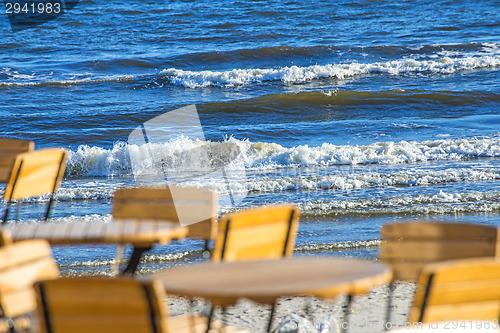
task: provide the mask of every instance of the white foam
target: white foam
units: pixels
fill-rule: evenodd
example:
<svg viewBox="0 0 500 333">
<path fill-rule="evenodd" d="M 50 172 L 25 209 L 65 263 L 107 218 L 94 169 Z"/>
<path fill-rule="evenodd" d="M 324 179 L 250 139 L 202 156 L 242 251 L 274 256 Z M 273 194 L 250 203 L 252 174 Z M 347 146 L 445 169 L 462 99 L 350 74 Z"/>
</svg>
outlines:
<svg viewBox="0 0 500 333">
<path fill-rule="evenodd" d="M 230 138 L 223 142 L 216 142 L 210 143 L 213 148 L 223 152 L 226 149 L 232 149 L 233 145 L 226 145 L 227 141 L 238 146 L 246 165 L 237 164 L 229 167 L 236 168 L 245 167 L 252 170 L 267 170 L 305 166 L 347 165 L 415 163 L 442 160 L 463 160 L 481 157 L 500 157 L 500 137 L 496 137 L 461 139 L 446 139 L 426 141 L 377 142 L 369 145 L 334 145 L 326 142 L 320 146 L 301 145 L 287 148 L 276 143 L 255 142 Z M 125 143 L 116 143 L 111 150 L 98 147 L 81 146 L 75 151 L 70 151 L 67 171 L 67 175 L 71 177 L 84 177 L 93 176 L 110 177 L 124 175 L 132 175 L 129 153 L 129 147 L 134 151 L 134 156 L 148 156 L 152 153 L 155 160 L 141 159 L 136 163 L 156 163 L 164 168 L 178 168 L 183 165 L 179 158 L 185 150 L 199 147 L 203 145 L 202 141 L 189 139 L 182 137 L 178 139 L 156 144 L 150 143 L 139 146 L 129 146 Z"/>
<path fill-rule="evenodd" d="M 500 192 L 481 192 L 449 193 L 441 191 L 436 194 L 425 194 L 414 196 L 396 196 L 388 198 L 378 198 L 374 197 L 366 199 L 354 200 L 343 200 L 339 201 L 335 200 L 308 202 L 300 205 L 301 210 L 303 215 L 329 215 L 333 216 L 350 215 L 431 215 L 456 214 L 481 213 L 499 212 L 500 208 Z"/>
<path fill-rule="evenodd" d="M 171 68 L 161 71 L 160 76 L 168 80 L 171 84 L 191 88 L 199 88 L 211 86 L 217 86 L 226 87 L 259 83 L 270 81 L 281 81 L 285 83 L 299 83 L 324 78 L 344 79 L 361 75 L 377 73 L 396 75 L 424 73 L 443 74 L 450 74 L 463 71 L 493 68 L 500 67 L 500 55 L 494 54 L 492 55 L 473 56 L 453 55 L 433 55 L 432 59 L 424 60 L 407 58 L 384 62 L 364 63 L 352 63 L 302 66 L 289 66 L 273 69 L 234 69 L 226 71 L 194 71 Z"/>
</svg>

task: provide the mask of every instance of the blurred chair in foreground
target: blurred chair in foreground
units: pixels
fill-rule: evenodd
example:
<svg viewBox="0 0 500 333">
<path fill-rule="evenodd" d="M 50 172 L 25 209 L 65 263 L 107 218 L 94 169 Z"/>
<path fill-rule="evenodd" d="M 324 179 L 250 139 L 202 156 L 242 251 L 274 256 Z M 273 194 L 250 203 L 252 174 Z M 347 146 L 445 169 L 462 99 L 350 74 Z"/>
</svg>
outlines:
<svg viewBox="0 0 500 333">
<path fill-rule="evenodd" d="M 422 322 L 426 323 L 438 321 L 442 323 L 453 320 L 482 320 L 483 324 L 488 319 L 493 325 L 493 319 L 498 321 L 500 312 L 500 261 L 492 258 L 476 258 L 437 263 L 426 266 L 420 275 L 414 301 L 409 320 L 411 322 Z"/>
<path fill-rule="evenodd" d="M 208 241 L 215 239 L 217 231 L 217 194 L 209 189 L 190 187 L 171 186 L 160 188 L 147 187 L 131 188 L 121 188 L 116 190 L 114 194 L 113 201 L 112 215 L 114 219 L 125 219 L 166 221 L 180 223 L 179 219 L 178 210 L 182 208 L 183 212 L 187 211 L 191 214 L 190 219 L 199 221 L 189 225 L 188 237 L 193 238 L 199 238 L 206 241 L 206 249 L 208 246 Z"/>
<path fill-rule="evenodd" d="M 465 223 L 427 222 L 419 221 L 415 222 L 385 224 L 381 230 L 382 240 L 379 257 L 381 261 L 389 265 L 393 271 L 393 281 L 417 281 L 419 274 L 426 265 L 440 261 L 479 257 L 498 257 L 500 248 L 498 238 L 499 229 L 493 226 Z M 386 321 L 390 322 L 390 314 L 394 283 L 390 283 L 388 309 Z"/>
<path fill-rule="evenodd" d="M 264 259 L 278 259 L 292 256 L 297 231 L 300 212 L 297 207 L 290 205 L 275 205 L 277 206 L 260 207 L 250 208 L 227 214 L 222 217 L 219 223 L 219 230 L 212 255 L 212 261 L 216 262 L 225 261 L 253 260 Z M 270 317 L 268 324 L 268 331 L 270 330 L 275 312 L 277 302 L 273 302 Z M 212 306 L 209 316 L 209 321 L 213 316 L 214 308 Z"/>
<path fill-rule="evenodd" d="M 38 282 L 35 286 L 38 298 L 38 316 L 41 328 L 41 333 L 129 333 L 200 333 L 206 331 L 206 318 L 193 316 L 181 316 L 169 317 L 165 301 L 166 296 L 159 281 L 142 281 L 130 278 L 120 278 L 86 277 L 84 278 L 68 278 Z M 247 332 L 236 328 L 222 325 L 219 321 L 212 325 L 222 332 L 232 333 Z M 210 332 L 218 332 L 214 329 Z"/>
<path fill-rule="evenodd" d="M 464 332 L 472 331 L 476 332 L 499 331 L 498 324 L 500 309 L 500 261 L 493 258 L 475 258 L 471 259 L 454 260 L 426 265 L 420 274 L 412 308 L 408 320 L 411 325 L 403 329 L 395 329 L 390 332 L 421 331 L 437 331 L 441 332 L 458 330 Z"/>
<path fill-rule="evenodd" d="M 192 238 L 201 239 L 205 241 L 204 251 L 208 253 L 209 247 L 209 242 L 215 238 L 217 233 L 217 194 L 209 189 L 190 187 L 171 186 L 171 187 L 156 188 L 150 187 L 128 188 L 122 188 L 115 191 L 113 199 L 112 216 L 114 220 L 135 220 L 139 221 L 144 220 L 164 221 L 167 223 L 177 223 L 182 224 L 180 218 L 187 218 L 190 222 L 197 221 L 199 222 L 187 225 L 188 231 L 187 237 Z M 123 255 L 123 248 L 119 247 L 117 257 L 115 261 L 119 263 Z"/>
<path fill-rule="evenodd" d="M 8 332 L 21 331 L 29 329 L 31 325 L 31 316 L 36 309 L 36 298 L 33 283 L 40 280 L 57 278 L 59 274 L 58 268 L 53 258 L 49 244 L 44 240 L 31 240 L 8 244 L 0 248 L 0 308 L 1 312 L 0 325 L 0 332 Z"/>
<path fill-rule="evenodd" d="M 51 149 L 43 149 L 16 155 L 10 176 L 4 192 L 4 200 L 7 205 L 3 219 L 3 223 L 7 222 L 10 206 L 12 202 L 49 193 L 50 197 L 45 214 L 45 220 L 47 220 L 52 206 L 54 193 L 58 188 L 61 182 L 65 170 L 67 155 L 63 149 L 49 148 Z"/>
<path fill-rule="evenodd" d="M 6 183 L 9 179 L 11 172 L 12 167 L 17 154 L 26 152 L 34 150 L 34 142 L 30 140 L 19 139 L 13 138 L 8 138 L 0 137 L 0 183 Z"/>
</svg>

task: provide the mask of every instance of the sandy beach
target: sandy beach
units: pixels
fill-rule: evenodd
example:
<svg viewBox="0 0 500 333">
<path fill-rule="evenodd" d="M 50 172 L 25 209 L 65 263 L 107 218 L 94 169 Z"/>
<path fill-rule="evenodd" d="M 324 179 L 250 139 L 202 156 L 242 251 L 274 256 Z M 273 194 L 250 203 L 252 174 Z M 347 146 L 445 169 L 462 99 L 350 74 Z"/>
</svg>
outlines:
<svg viewBox="0 0 500 333">
<path fill-rule="evenodd" d="M 356 296 L 353 301 L 349 318 L 347 323 L 349 332 L 364 333 L 382 332 L 385 325 L 390 328 L 404 327 L 415 289 L 415 283 L 397 283 L 392 303 L 391 320 L 390 324 L 385 324 L 385 317 L 387 302 L 387 286 L 374 287 L 369 294 Z M 296 332 L 294 322 L 293 315 L 306 318 L 316 326 L 320 323 L 335 323 L 339 329 L 342 324 L 342 320 L 346 297 L 342 295 L 334 299 L 324 300 L 309 297 L 283 298 L 279 301 L 273 329 L 282 329 L 276 332 Z M 251 332 L 262 333 L 266 332 L 266 328 L 270 307 L 243 300 L 237 306 L 228 308 L 224 318 L 218 310 L 215 317 L 228 324 L 250 330 Z M 192 308 L 188 299 L 170 296 L 167 300 L 171 315 L 180 315 L 192 312 L 206 314 L 209 308 L 207 304 L 201 300 L 196 300 Z M 330 330 L 329 332 L 340 332 L 340 330 Z M 331 315 L 332 320 L 326 319 Z M 287 321 L 289 325 L 284 325 Z"/>
</svg>

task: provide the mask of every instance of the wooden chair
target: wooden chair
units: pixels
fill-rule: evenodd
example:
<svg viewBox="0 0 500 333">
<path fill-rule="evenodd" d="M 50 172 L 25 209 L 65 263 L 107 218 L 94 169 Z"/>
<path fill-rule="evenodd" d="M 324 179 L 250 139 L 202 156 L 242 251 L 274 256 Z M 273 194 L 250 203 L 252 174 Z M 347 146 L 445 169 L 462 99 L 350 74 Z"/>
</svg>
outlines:
<svg viewBox="0 0 500 333">
<path fill-rule="evenodd" d="M 6 183 L 9 179 L 14 161 L 17 154 L 26 152 L 34 150 L 34 142 L 30 140 L 26 140 L 13 138 L 0 138 L 0 183 Z"/>
<path fill-rule="evenodd" d="M 23 241 L 6 245 L 0 248 L 0 309 L 1 313 L 0 324 L 0 332 L 6 332 L 27 329 L 30 325 L 30 314 L 36 310 L 36 298 L 33 283 L 40 280 L 57 278 L 59 274 L 58 268 L 53 258 L 49 244 L 44 240 L 32 240 L 28 241 Z"/>
<path fill-rule="evenodd" d="M 212 261 L 216 262 L 225 261 L 254 260 L 263 259 L 278 259 L 292 256 L 297 231 L 300 212 L 297 207 L 290 205 L 275 205 L 277 206 L 260 207 L 250 208 L 224 215 L 219 222 L 219 230 L 212 255 Z M 276 302 L 272 305 L 270 317 L 268 324 L 268 331 L 270 331 L 276 307 Z M 214 309 L 212 306 L 209 317 L 209 323 L 214 313 Z"/>
<path fill-rule="evenodd" d="M 400 280 L 407 281 L 417 281 L 419 275 L 424 267 L 429 264 L 441 261 L 466 258 L 481 257 L 497 257 L 499 253 L 499 229 L 493 226 L 465 223 L 430 222 L 418 221 L 414 222 L 385 224 L 381 230 L 382 240 L 379 256 L 380 260 L 390 266 L 393 271 L 393 282 Z M 387 310 L 387 322 L 390 322 L 390 313 L 394 283 L 390 283 L 389 288 L 389 300 Z"/>
<path fill-rule="evenodd" d="M 65 151 L 61 149 L 42 149 L 35 151 L 19 154 L 15 158 L 9 180 L 5 188 L 4 196 L 4 200 L 7 204 L 5 213 L 3 223 L 7 221 L 10 205 L 14 201 L 49 193 L 50 197 L 45 216 L 45 220 L 48 219 L 53 200 L 53 195 L 60 184 L 65 170 L 67 155 Z"/>
<path fill-rule="evenodd" d="M 476 257 L 495 257 L 500 254 L 499 229 L 493 226 L 465 223 L 427 222 L 416 222 L 385 224 L 381 230 L 382 240 L 379 257 L 383 262 L 391 266 L 394 280 L 409 280 L 416 281 L 423 267 L 430 263 L 447 260 Z"/>
<path fill-rule="evenodd" d="M 223 261 L 230 261 L 260 259 L 276 259 L 292 256 L 294 244 L 298 226 L 298 221 L 300 213 L 298 208 L 294 206 L 282 205 L 284 206 L 275 206 L 251 208 L 224 215 L 219 222 L 219 230 L 212 256 L 212 261 L 216 262 Z"/>
<path fill-rule="evenodd" d="M 472 321 L 479 320 L 483 323 L 487 320 L 498 320 L 500 312 L 500 261 L 492 258 L 475 258 L 469 259 L 448 261 L 429 265 L 425 267 L 419 277 L 414 301 L 409 318 L 409 323 L 420 322 L 427 323 L 439 321 L 441 329 L 446 321 Z"/>
<path fill-rule="evenodd" d="M 123 188 L 116 190 L 113 200 L 112 215 L 115 220 L 149 220 L 173 222 L 178 223 L 187 222 L 188 233 L 186 237 L 201 239 L 205 241 L 205 251 L 209 250 L 208 245 L 211 240 L 215 239 L 217 232 L 217 194 L 210 190 L 201 188 L 189 187 L 170 186 L 161 188 L 144 187 L 134 188 Z M 121 250 L 119 247 L 119 252 L 117 256 L 117 263 L 121 258 Z"/>
<path fill-rule="evenodd" d="M 165 294 L 159 281 L 149 281 L 126 278 L 84 277 L 80 278 L 68 278 L 37 282 L 35 286 L 38 299 L 38 316 L 40 324 L 41 333 L 138 333 L 197 333 L 206 331 L 206 318 L 191 316 L 184 316 L 168 317 L 168 312 L 165 302 Z M 215 326 L 223 332 L 233 333 L 245 331 L 232 327 L 224 326 L 218 321 Z"/>
</svg>

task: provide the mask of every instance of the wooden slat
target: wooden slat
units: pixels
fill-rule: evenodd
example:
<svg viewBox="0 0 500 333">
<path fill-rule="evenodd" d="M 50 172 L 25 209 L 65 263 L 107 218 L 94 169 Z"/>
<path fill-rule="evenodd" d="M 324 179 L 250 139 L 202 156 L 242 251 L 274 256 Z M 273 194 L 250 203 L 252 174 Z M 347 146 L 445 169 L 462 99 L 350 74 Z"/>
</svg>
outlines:
<svg viewBox="0 0 500 333">
<path fill-rule="evenodd" d="M 225 261 L 250 259 L 255 258 L 282 258 L 288 227 L 287 223 L 270 223 L 266 225 L 256 225 L 252 227 L 243 227 L 235 230 L 230 233 L 226 242 L 226 248 L 224 258 Z"/>
<path fill-rule="evenodd" d="M 5 152 L 12 152 L 19 153 L 23 152 L 32 151 L 34 148 L 34 141 L 30 140 L 13 138 L 6 138 L 2 137 L 1 139 L 0 137 L 0 151 Z"/>
<path fill-rule="evenodd" d="M 3 315 L 7 317 L 14 317 L 20 315 L 25 315 L 35 310 L 36 308 L 36 301 L 34 291 L 31 285 L 30 285 L 18 290 L 14 290 L 7 292 L 2 292 L 0 295 L 0 304 L 2 308 Z"/>
<path fill-rule="evenodd" d="M 449 283 L 445 285 L 434 281 L 437 285 L 433 288 L 433 292 L 429 296 L 426 304 L 433 305 L 449 304 L 493 300 L 499 300 L 500 304 L 500 279 L 494 279 L 483 281 L 476 278 L 473 280 L 469 280 L 465 282 L 457 283 Z"/>
<path fill-rule="evenodd" d="M 114 196 L 114 200 L 119 201 L 135 201 L 142 200 L 146 201 L 159 200 L 165 200 L 169 201 L 174 199 L 172 193 L 175 193 L 175 198 L 195 201 L 206 201 L 208 202 L 216 200 L 216 194 L 212 191 L 206 189 L 190 187 L 172 186 L 168 187 L 156 188 L 151 187 L 129 188 L 116 189 Z"/>
<path fill-rule="evenodd" d="M 230 214 L 226 215 L 221 219 L 219 227 L 220 227 L 212 256 L 213 261 L 227 260 L 279 258 L 284 256 L 285 241 L 287 237 L 292 211 L 294 212 L 294 216 L 291 226 L 287 246 L 286 256 L 290 256 L 292 252 L 298 224 L 299 213 L 298 209 L 292 206 L 273 206 L 269 207 L 260 207 L 243 210 Z M 229 232 L 225 232 L 229 222 Z"/>
<path fill-rule="evenodd" d="M 492 242 L 473 241 L 467 242 L 459 241 L 429 240 L 416 241 L 412 240 L 399 242 L 387 241 L 382 242 L 380 249 L 380 259 L 396 259 L 421 260 L 443 260 L 461 258 L 491 256 L 495 256 L 497 248 L 496 243 Z"/>
<path fill-rule="evenodd" d="M 50 248 L 45 240 L 31 240 L 33 241 L 18 242 L 0 249 L 0 271 L 5 269 L 9 269 L 14 266 L 21 264 L 28 261 L 49 256 L 51 253 Z"/>
<path fill-rule="evenodd" d="M 30 140 L 17 139 L 11 138 L 0 138 L 0 182 L 4 183 L 8 182 L 15 159 L 17 154 L 26 152 L 34 150 L 34 142 Z"/>
<path fill-rule="evenodd" d="M 6 270 L 2 270 L 0 273 L 0 292 L 10 292 L 29 285 L 34 282 L 34 278 L 39 278 L 54 277 L 54 271 L 58 272 L 51 257 L 39 257 L 13 266 Z"/>
<path fill-rule="evenodd" d="M 32 240 L 14 243 L 0 248 L 0 306 L 5 316 L 14 317 L 20 315 L 26 314 L 34 310 L 36 306 L 33 288 L 33 283 L 38 280 L 51 279 L 58 276 L 58 269 L 51 255 L 50 247 L 46 241 L 42 240 Z"/>
<path fill-rule="evenodd" d="M 31 239 L 35 238 L 33 236 L 37 227 L 37 224 L 33 223 L 29 223 L 17 224 L 12 223 L 11 225 L 17 228 L 13 229 L 13 233 L 12 235 L 15 239 L 19 240 L 20 239 Z"/>
<path fill-rule="evenodd" d="M 0 166 L 0 183 L 6 183 L 10 177 L 11 169 L 11 167 L 9 166 Z"/>
<path fill-rule="evenodd" d="M 415 295 L 413 307 L 411 314 L 411 320 L 417 320 L 423 308 L 424 321 L 434 321 L 440 319 L 498 319 L 500 307 L 500 261 L 490 258 L 476 258 L 437 263 L 426 266 L 419 278 L 419 284 Z"/>
<path fill-rule="evenodd" d="M 476 224 L 464 223 L 432 222 L 429 222 L 419 221 L 421 222 L 397 223 L 387 224 L 382 227 L 381 234 L 383 239 L 397 239 L 402 238 L 406 240 L 419 239 L 434 240 L 467 240 L 471 241 L 478 240 L 490 240 L 495 241 L 497 237 L 498 228 L 494 226 L 489 226 Z"/>
<path fill-rule="evenodd" d="M 51 238 L 52 240 L 54 231 L 57 227 L 55 224 L 51 223 L 37 223 L 35 228 L 34 231 L 33 238 L 42 239 Z"/>
<path fill-rule="evenodd" d="M 215 238 L 217 234 L 218 224 L 214 216 L 213 218 L 196 223 L 188 226 L 188 232 L 187 237 L 192 238 L 200 238 L 210 240 Z"/>
<path fill-rule="evenodd" d="M 412 281 L 417 281 L 419 275 L 423 269 L 429 262 L 403 262 L 387 260 L 382 260 L 385 264 L 389 265 L 393 273 L 393 280 Z"/>
<path fill-rule="evenodd" d="M 118 189 L 115 193 L 113 200 L 113 208 L 112 212 L 113 218 L 119 221 L 130 219 L 135 219 L 139 221 L 151 220 L 182 223 L 183 226 L 188 225 L 189 229 L 188 237 L 207 239 L 214 239 L 217 232 L 216 218 L 217 214 L 217 196 L 215 192 L 207 189 L 187 187 L 172 186 L 161 188 L 150 188 L 146 187 L 138 188 L 128 188 Z"/>
<path fill-rule="evenodd" d="M 70 240 L 74 239 L 75 240 L 84 239 L 87 234 L 87 231 L 89 226 L 89 222 L 74 222 L 69 225 L 71 225 L 70 230 L 68 234 L 68 239 Z"/>
<path fill-rule="evenodd" d="M 488 302 L 445 305 L 439 306 L 429 306 L 424 313 L 423 322 L 434 322 L 438 321 L 442 323 L 446 321 L 449 322 L 452 320 L 483 320 L 481 321 L 489 320 L 491 321 L 497 319 L 500 312 L 500 301 L 490 301 Z M 410 317 L 410 322 L 416 322 L 420 313 L 420 308 L 413 308 Z"/>
<path fill-rule="evenodd" d="M 151 202 L 128 202 L 125 204 L 114 204 L 112 213 L 114 218 L 131 218 L 152 219 L 172 221 L 177 221 L 181 218 L 197 221 L 202 221 L 216 215 L 216 213 L 214 209 L 215 205 L 199 204 L 187 202 L 177 203 L 177 200 L 174 207 L 174 201 L 164 202 Z"/>
<path fill-rule="evenodd" d="M 6 186 L 4 196 L 5 200 L 17 200 L 52 192 L 56 183 L 56 190 L 62 178 L 64 172 L 58 173 L 60 167 L 62 162 L 62 171 L 65 168 L 66 154 L 62 149 L 44 149 L 17 155 L 16 159 L 12 168 L 11 176 Z"/>
<path fill-rule="evenodd" d="M 124 204 L 114 204 L 112 213 L 114 218 L 134 218 L 161 219 L 177 221 L 178 220 L 177 215 L 173 202 L 128 202 Z"/>
<path fill-rule="evenodd" d="M 165 332 L 163 322 L 166 312 L 162 293 L 158 293 L 160 289 L 154 286 L 154 282 L 143 282 L 132 279 L 86 278 L 63 279 L 41 282 L 35 286 L 39 290 L 43 286 L 45 296 L 44 303 L 39 297 L 39 315 L 43 332 L 45 327 L 45 319 L 42 312 L 43 306 L 47 306 L 54 332 L 62 331 L 67 332 L 121 332 L 125 333 L 140 332 L 152 332 L 151 323 L 151 310 L 156 312 L 155 316 L 160 333 Z M 149 290 L 148 295 L 144 290 Z M 149 301 L 147 295 L 151 296 Z M 149 304 L 153 305 L 152 310 Z"/>
<path fill-rule="evenodd" d="M 88 226 L 86 230 L 86 236 L 84 236 L 88 239 L 98 239 L 102 238 L 103 232 L 102 232 L 104 228 L 105 227 L 103 223 L 97 223 L 99 222 L 94 223 L 90 222 L 92 223 L 88 223 Z"/>
<path fill-rule="evenodd" d="M 2 247 L 6 245 L 12 244 L 12 236 L 10 231 L 6 230 L 2 230 L 1 232 L 0 230 L 0 247 Z"/>
<path fill-rule="evenodd" d="M 57 227 L 55 228 L 54 229 L 52 233 L 52 238 L 57 239 L 57 238 L 62 239 L 66 239 L 71 229 L 71 227 L 70 223 L 58 223 Z"/>
</svg>

